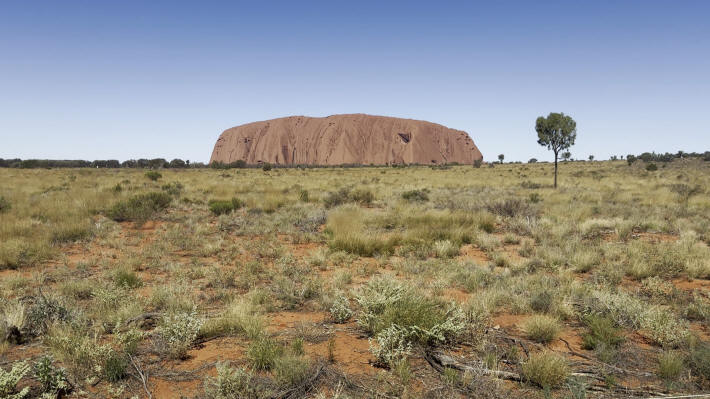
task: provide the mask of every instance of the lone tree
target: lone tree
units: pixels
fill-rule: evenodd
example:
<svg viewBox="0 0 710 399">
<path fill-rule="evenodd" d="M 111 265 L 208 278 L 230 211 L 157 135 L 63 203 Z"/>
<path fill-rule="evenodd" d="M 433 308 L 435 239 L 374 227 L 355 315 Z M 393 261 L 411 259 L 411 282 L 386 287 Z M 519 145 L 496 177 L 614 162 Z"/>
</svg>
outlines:
<svg viewBox="0 0 710 399">
<path fill-rule="evenodd" d="M 538 135 L 538 144 L 546 147 L 554 152 L 554 187 L 557 188 L 558 161 L 560 151 L 565 150 L 572 146 L 576 138 L 576 123 L 571 117 L 561 113 L 550 113 L 547 118 L 541 116 L 537 118 L 535 129 Z"/>
<path fill-rule="evenodd" d="M 502 164 L 504 159 L 504 154 L 499 154 L 498 157 L 500 163 Z"/>
</svg>

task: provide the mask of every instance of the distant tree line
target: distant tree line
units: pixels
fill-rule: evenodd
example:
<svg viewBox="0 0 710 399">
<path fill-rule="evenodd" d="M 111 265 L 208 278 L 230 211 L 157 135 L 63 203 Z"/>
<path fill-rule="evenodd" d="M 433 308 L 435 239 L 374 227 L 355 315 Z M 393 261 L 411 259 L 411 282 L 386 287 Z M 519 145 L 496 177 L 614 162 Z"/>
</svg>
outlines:
<svg viewBox="0 0 710 399">
<path fill-rule="evenodd" d="M 203 163 L 190 163 L 190 160 L 175 159 L 168 161 L 162 158 L 129 160 L 121 162 L 117 160 L 96 160 L 92 161 L 84 160 L 59 160 L 37 159 L 29 159 L 23 160 L 18 158 L 14 159 L 4 159 L 0 158 L 0 167 L 11 168 L 22 168 L 26 169 L 33 168 L 140 168 L 153 169 L 172 168 L 176 169 L 183 168 L 202 168 L 208 166 Z"/>
<path fill-rule="evenodd" d="M 706 151 L 703 153 L 694 152 L 688 153 L 681 151 L 674 153 L 665 153 L 645 152 L 637 156 L 632 154 L 627 155 L 627 161 L 629 165 L 634 163 L 637 159 L 646 162 L 670 162 L 676 159 L 689 158 L 699 158 L 705 161 L 710 161 L 710 151 Z"/>
<path fill-rule="evenodd" d="M 175 159 L 168 161 L 162 158 L 148 159 L 134 159 L 121 162 L 117 160 L 64 160 L 30 159 L 23 160 L 18 158 L 12 159 L 0 159 L 0 168 L 22 168 L 26 169 L 35 168 L 123 168 L 156 169 L 204 168 L 223 169 L 258 168 L 267 171 L 273 168 L 330 168 L 334 167 L 347 168 L 377 167 L 388 166 L 396 168 L 419 166 L 428 166 L 437 168 L 455 166 L 459 163 L 435 164 L 431 165 L 417 164 L 392 163 L 387 165 L 365 164 L 320 165 L 298 164 L 273 164 L 261 162 L 254 164 L 248 164 L 243 160 L 238 160 L 230 163 L 214 162 L 207 164 L 199 162 L 192 163 L 188 160 Z"/>
</svg>

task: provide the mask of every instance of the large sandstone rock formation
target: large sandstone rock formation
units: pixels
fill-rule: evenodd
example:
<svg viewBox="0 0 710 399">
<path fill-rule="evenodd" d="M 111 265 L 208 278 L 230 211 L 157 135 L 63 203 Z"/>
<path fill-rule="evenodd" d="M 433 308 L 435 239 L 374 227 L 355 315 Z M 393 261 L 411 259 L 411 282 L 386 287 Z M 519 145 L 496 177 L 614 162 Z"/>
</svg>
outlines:
<svg viewBox="0 0 710 399">
<path fill-rule="evenodd" d="M 379 165 L 397 163 L 436 164 L 453 163 L 470 164 L 477 160 L 482 160 L 482 155 L 472 140 L 465 132 L 424 121 L 360 114 L 344 114 L 320 118 L 295 116 L 251 123 L 227 129 L 220 136 L 215 145 L 210 162 L 230 163 L 243 159 L 248 165 L 266 162 L 276 164 L 310 164 L 314 165 L 373 164 Z"/>
</svg>

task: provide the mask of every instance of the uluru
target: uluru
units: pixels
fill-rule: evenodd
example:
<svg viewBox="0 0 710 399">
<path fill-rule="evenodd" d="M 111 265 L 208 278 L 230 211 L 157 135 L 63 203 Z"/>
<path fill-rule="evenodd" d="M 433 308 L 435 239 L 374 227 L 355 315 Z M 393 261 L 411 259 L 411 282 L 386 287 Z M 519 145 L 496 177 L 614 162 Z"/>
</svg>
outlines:
<svg viewBox="0 0 710 399">
<path fill-rule="evenodd" d="M 403 164 L 471 164 L 477 160 L 482 160 L 482 154 L 466 132 L 448 128 L 439 124 L 418 120 L 360 114 L 344 114 L 322 117 L 292 116 L 245 124 L 225 130 L 217 140 L 209 162 L 231 163 L 242 160 L 248 164 L 268 163 L 286 165 L 333 165 L 356 164 L 368 165 Z"/>
</svg>

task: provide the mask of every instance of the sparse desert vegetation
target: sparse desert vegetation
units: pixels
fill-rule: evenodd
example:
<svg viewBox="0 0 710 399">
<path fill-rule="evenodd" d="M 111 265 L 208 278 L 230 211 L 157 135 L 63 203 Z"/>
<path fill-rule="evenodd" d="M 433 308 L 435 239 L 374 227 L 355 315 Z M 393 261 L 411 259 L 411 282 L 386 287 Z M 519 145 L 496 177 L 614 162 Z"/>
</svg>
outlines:
<svg viewBox="0 0 710 399">
<path fill-rule="evenodd" d="M 637 397 L 708 392 L 710 388 L 710 163 L 698 159 L 561 162 L 558 189 L 553 189 L 553 165 L 544 163 L 433 167 L 186 169 L 22 169 L 0 169 L 0 396 L 14 398 L 44 397 L 263 398 L 522 397 L 526 398 Z"/>
</svg>

